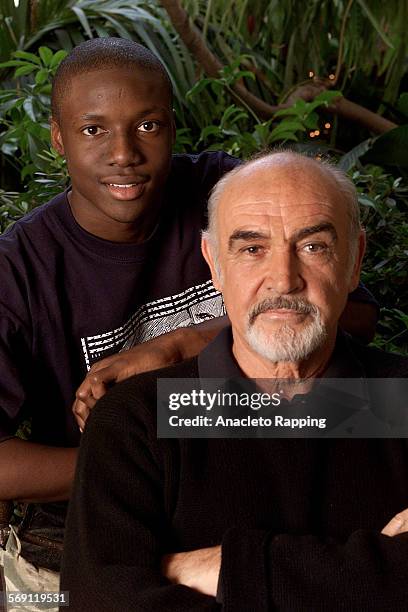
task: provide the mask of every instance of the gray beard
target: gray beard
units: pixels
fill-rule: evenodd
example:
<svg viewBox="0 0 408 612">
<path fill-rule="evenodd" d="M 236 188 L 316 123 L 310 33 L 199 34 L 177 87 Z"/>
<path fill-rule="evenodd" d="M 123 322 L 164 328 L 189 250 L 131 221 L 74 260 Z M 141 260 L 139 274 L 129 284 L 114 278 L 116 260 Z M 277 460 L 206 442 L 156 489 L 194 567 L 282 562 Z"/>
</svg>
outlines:
<svg viewBox="0 0 408 612">
<path fill-rule="evenodd" d="M 249 315 L 249 321 L 246 333 L 246 339 L 250 347 L 258 354 L 262 357 L 273 363 L 282 362 L 301 362 L 305 360 L 324 343 L 327 336 L 326 330 L 322 323 L 320 313 L 316 306 L 310 304 L 310 314 L 312 318 L 311 322 L 306 324 L 298 330 L 285 323 L 279 328 L 268 333 L 261 329 L 256 324 L 256 316 L 253 311 Z M 298 306 L 298 302 L 290 300 L 281 300 L 284 302 L 281 306 L 282 308 L 289 307 L 291 302 L 294 310 L 299 310 L 293 306 Z M 265 308 L 256 307 L 255 312 L 265 312 L 268 301 L 265 300 Z M 272 303 L 269 307 L 273 308 Z"/>
</svg>

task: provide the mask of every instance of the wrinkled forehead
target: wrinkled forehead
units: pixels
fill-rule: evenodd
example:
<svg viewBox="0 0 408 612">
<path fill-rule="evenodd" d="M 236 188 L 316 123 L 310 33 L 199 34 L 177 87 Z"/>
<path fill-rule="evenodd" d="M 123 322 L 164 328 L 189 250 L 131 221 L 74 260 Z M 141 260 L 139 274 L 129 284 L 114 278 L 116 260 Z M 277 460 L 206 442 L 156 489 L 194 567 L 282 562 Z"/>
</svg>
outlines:
<svg viewBox="0 0 408 612">
<path fill-rule="evenodd" d="M 307 163 L 303 165 L 289 164 L 244 170 L 231 180 L 220 197 L 217 213 L 217 220 L 220 231 L 233 231 L 241 227 L 277 226 L 287 233 L 294 231 L 301 226 L 319 221 L 329 221 L 333 224 L 341 226 L 347 223 L 347 206 L 340 194 L 335 179 L 319 169 Z"/>
</svg>

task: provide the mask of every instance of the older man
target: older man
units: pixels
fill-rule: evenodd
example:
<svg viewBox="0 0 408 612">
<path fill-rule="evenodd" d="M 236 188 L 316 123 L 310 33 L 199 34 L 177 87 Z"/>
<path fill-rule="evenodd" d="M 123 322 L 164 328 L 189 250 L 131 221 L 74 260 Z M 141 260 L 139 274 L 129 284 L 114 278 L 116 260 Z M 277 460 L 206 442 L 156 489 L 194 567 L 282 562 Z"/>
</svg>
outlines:
<svg viewBox="0 0 408 612">
<path fill-rule="evenodd" d="M 395 521 L 381 533 L 382 528 L 392 516 L 408 506 L 408 454 L 405 440 L 215 439 L 157 439 L 155 414 L 157 378 L 278 378 L 355 377 L 361 378 L 407 376 L 408 359 L 353 344 L 350 338 L 338 332 L 338 321 L 350 291 L 357 285 L 364 249 L 364 235 L 360 228 L 356 196 L 351 182 L 335 169 L 292 153 L 276 153 L 250 162 L 221 179 L 211 197 L 209 228 L 203 239 L 203 253 L 209 263 L 215 284 L 222 292 L 231 324 L 196 358 L 157 372 L 144 374 L 119 384 L 99 402 L 87 425 L 82 442 L 75 488 L 69 518 L 61 589 L 70 590 L 70 610 L 220 610 L 252 612 L 277 608 L 283 610 L 404 610 L 408 599 L 408 540 L 402 524 Z"/>
</svg>

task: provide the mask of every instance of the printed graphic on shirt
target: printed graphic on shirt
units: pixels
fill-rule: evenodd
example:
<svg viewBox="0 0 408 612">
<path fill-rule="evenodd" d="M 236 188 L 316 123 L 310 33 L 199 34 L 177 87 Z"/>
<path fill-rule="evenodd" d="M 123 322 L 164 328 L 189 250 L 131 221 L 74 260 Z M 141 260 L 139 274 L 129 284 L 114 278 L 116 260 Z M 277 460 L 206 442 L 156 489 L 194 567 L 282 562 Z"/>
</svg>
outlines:
<svg viewBox="0 0 408 612">
<path fill-rule="evenodd" d="M 89 370 L 93 363 L 114 353 L 122 351 L 178 328 L 185 327 L 225 315 L 225 309 L 221 295 L 214 287 L 210 280 L 202 284 L 191 287 L 178 294 L 158 299 L 140 306 L 124 325 L 111 331 L 106 331 L 97 335 L 81 338 L 82 347 L 87 369 Z"/>
</svg>

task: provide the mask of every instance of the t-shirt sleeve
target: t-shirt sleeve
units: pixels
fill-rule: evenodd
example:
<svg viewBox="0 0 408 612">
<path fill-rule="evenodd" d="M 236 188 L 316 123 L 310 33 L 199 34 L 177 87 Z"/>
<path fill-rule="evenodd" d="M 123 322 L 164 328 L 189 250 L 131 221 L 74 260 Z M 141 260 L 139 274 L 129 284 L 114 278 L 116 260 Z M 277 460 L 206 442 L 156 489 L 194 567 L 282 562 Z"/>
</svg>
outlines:
<svg viewBox="0 0 408 612">
<path fill-rule="evenodd" d="M 2 305 L 0 304 L 0 425 L 0 442 L 14 436 L 19 424 L 22 419 L 27 400 L 27 392 L 30 369 L 30 339 L 27 327 Z"/>
<path fill-rule="evenodd" d="M 227 173 L 242 163 L 240 160 L 222 151 L 204 152 L 190 159 L 191 165 L 190 171 L 192 179 L 195 184 L 200 184 L 200 191 L 206 202 L 215 184 Z"/>
<path fill-rule="evenodd" d="M 122 386 L 128 387 L 126 381 L 115 388 L 99 402 L 88 421 L 81 443 L 75 483 L 68 516 L 61 577 L 61 589 L 70 591 L 70 612 L 98 609 L 101 612 L 116 610 L 162 610 L 182 612 L 221 610 L 214 598 L 203 595 L 185 586 L 172 584 L 160 573 L 160 559 L 164 553 L 169 531 L 163 492 L 165 488 L 163 467 L 155 448 L 157 444 L 141 416 L 145 413 L 143 406 L 136 404 L 130 414 L 119 397 Z"/>
<path fill-rule="evenodd" d="M 365 610 L 376 611 L 405 609 L 408 598 L 408 533 L 391 538 L 372 531 L 359 530 L 350 535 L 346 542 L 340 543 L 333 540 L 325 540 L 313 535 L 277 535 L 263 531 L 232 528 L 226 532 L 222 544 L 222 562 L 220 578 L 223 606 L 223 610 L 251 610 L 255 612 L 273 609 L 285 611 L 300 610 Z"/>
</svg>

